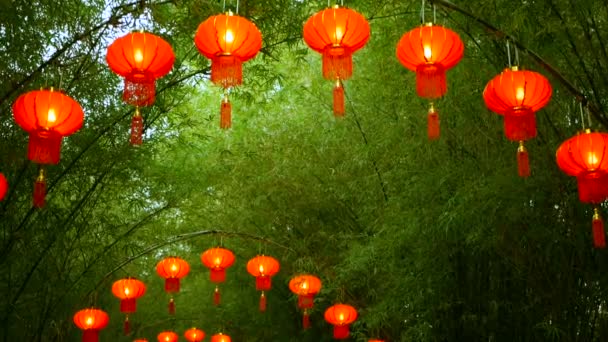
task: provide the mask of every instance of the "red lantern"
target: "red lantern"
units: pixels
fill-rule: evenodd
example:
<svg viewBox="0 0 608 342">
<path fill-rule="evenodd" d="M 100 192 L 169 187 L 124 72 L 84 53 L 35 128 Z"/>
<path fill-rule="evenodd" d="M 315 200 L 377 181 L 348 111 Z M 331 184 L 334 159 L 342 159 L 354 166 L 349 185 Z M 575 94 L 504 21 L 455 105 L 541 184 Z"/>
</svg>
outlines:
<svg viewBox="0 0 608 342">
<path fill-rule="evenodd" d="M 137 339 L 132 342 L 148 342 L 148 340 L 144 338 L 145 339 Z"/>
<path fill-rule="evenodd" d="M 592 133 L 589 129 L 583 133 L 575 136 L 565 141 L 558 149 L 556 154 L 558 167 L 568 175 L 576 177 L 578 183 L 579 201 L 586 203 L 595 204 L 592 226 L 594 245 L 597 248 L 604 248 L 606 244 L 604 224 L 598 209 L 599 204 L 608 198 L 608 133 Z"/>
<path fill-rule="evenodd" d="M 212 336 L 211 338 L 211 342 L 231 342 L 231 337 L 222 333 L 218 333 L 218 334 Z"/>
<path fill-rule="evenodd" d="M 309 310 L 313 308 L 314 302 L 314 296 L 319 293 L 322 286 L 322 281 L 314 275 L 304 274 L 293 277 L 288 284 L 290 289 L 294 294 L 298 295 L 298 307 L 303 310 L 303 328 L 306 329 L 310 327 Z"/>
<path fill-rule="evenodd" d="M 486 105 L 489 109 L 504 117 L 505 136 L 510 140 L 519 142 L 517 155 L 518 163 L 518 173 L 521 178 L 530 176 L 529 158 L 528 153 L 524 145 L 524 141 L 534 138 L 537 134 L 535 117 L 535 113 L 546 105 L 550 100 L 552 93 L 552 88 L 548 80 L 540 74 L 535 72 L 519 70 L 517 66 L 506 69 L 487 84 L 483 94 Z"/>
<path fill-rule="evenodd" d="M 262 36 L 255 24 L 243 17 L 229 13 L 209 17 L 199 25 L 195 37 L 195 43 L 201 54 L 211 60 L 211 81 L 225 89 L 224 98 L 221 105 L 220 127 L 226 129 L 231 127 L 231 105 L 228 98 L 228 89 L 242 84 L 242 64 L 256 56 L 262 45 Z"/>
<path fill-rule="evenodd" d="M 357 316 L 357 312 L 353 306 L 342 304 L 337 304 L 332 306 L 326 310 L 324 315 L 327 322 L 334 325 L 334 329 L 333 334 L 335 339 L 345 339 L 349 337 L 349 325 L 356 320 Z"/>
<path fill-rule="evenodd" d="M 459 36 L 454 32 L 442 26 L 428 23 L 404 34 L 397 45 L 396 55 L 399 60 L 407 69 L 416 72 L 416 90 L 419 97 L 431 100 L 440 98 L 446 94 L 447 90 L 446 71 L 457 65 L 463 57 L 464 46 Z M 428 115 L 428 137 L 432 140 L 438 139 L 440 134 L 438 114 L 431 103 Z"/>
<path fill-rule="evenodd" d="M 109 46 L 106 58 L 108 65 L 113 72 L 124 78 L 123 100 L 127 103 L 137 107 L 132 119 L 131 134 L 131 145 L 142 145 L 143 119 L 139 111 L 139 107 L 152 105 L 155 100 L 155 81 L 171 71 L 175 60 L 175 55 L 169 43 L 154 34 L 142 32 L 133 32 L 117 39 Z"/>
<path fill-rule="evenodd" d="M 50 90 L 31 91 L 18 97 L 13 106 L 13 113 L 16 123 L 29 133 L 28 158 L 35 163 L 42 164 L 59 164 L 62 138 L 73 134 L 81 128 L 84 118 L 84 113 L 80 105 L 75 100 L 59 91 L 50 88 Z M 46 189 L 46 180 L 44 168 L 41 167 L 34 188 L 33 203 L 35 207 L 43 207 L 45 203 Z"/>
<path fill-rule="evenodd" d="M 272 287 L 271 278 L 273 276 L 279 271 L 280 265 L 277 260 L 269 256 L 259 255 L 249 260 L 247 264 L 247 270 L 252 276 L 256 277 L 256 290 L 261 291 L 259 307 L 260 311 L 264 312 L 267 306 L 266 301 L 265 291 L 269 291 Z"/>
<path fill-rule="evenodd" d="M 352 57 L 353 53 L 365 46 L 370 36 L 370 26 L 366 19 L 359 13 L 351 9 L 341 7 L 337 6 L 320 11 L 308 19 L 304 26 L 303 37 L 309 47 L 323 55 L 323 77 L 335 83 L 333 94 L 333 101 L 334 115 L 338 117 L 344 116 L 345 110 L 344 92 L 342 81 L 349 79 L 352 75 L 353 70 Z"/>
<path fill-rule="evenodd" d="M 157 337 L 158 342 L 177 342 L 179 337 L 178 336 L 177 334 L 171 331 L 167 331 L 165 332 L 161 332 Z"/>
<path fill-rule="evenodd" d="M 84 309 L 79 311 L 75 314 L 73 318 L 75 325 L 83 331 L 82 342 L 99 342 L 99 331 L 103 329 L 107 326 L 109 321 L 109 317 L 107 313 L 102 310 L 92 308 L 90 309 Z"/>
<path fill-rule="evenodd" d="M 230 250 L 219 247 L 215 247 L 207 250 L 201 254 L 201 261 L 210 271 L 210 280 L 217 285 L 214 292 L 214 304 L 219 305 L 221 301 L 221 297 L 219 289 L 219 284 L 225 281 L 226 275 L 226 269 L 233 265 L 235 261 L 235 256 Z"/>
<path fill-rule="evenodd" d="M 5 174 L 0 173 L 0 200 L 1 202 L 4 198 L 8 190 L 8 182 L 4 175 Z"/>
<path fill-rule="evenodd" d="M 165 292 L 171 294 L 169 305 L 169 314 L 175 314 L 175 303 L 172 294 L 180 291 L 180 279 L 186 276 L 190 270 L 189 264 L 183 259 L 176 257 L 170 257 L 165 259 L 164 259 L 157 264 L 156 270 L 159 275 L 160 276 L 165 279 Z"/>
<path fill-rule="evenodd" d="M 192 328 L 187 330 L 184 334 L 185 338 L 190 342 L 199 342 L 203 340 L 205 336 L 205 332 L 196 328 Z"/>
<path fill-rule="evenodd" d="M 385 342 L 384 340 L 376 339 L 371 339 L 367 342 Z"/>
<path fill-rule="evenodd" d="M 114 282 L 112 286 L 112 291 L 115 296 L 120 299 L 120 311 L 126 314 L 124 324 L 124 335 L 129 335 L 130 331 L 129 314 L 136 312 L 136 300 L 145 294 L 146 290 L 146 287 L 144 283 L 136 278 L 128 277 Z"/>
</svg>

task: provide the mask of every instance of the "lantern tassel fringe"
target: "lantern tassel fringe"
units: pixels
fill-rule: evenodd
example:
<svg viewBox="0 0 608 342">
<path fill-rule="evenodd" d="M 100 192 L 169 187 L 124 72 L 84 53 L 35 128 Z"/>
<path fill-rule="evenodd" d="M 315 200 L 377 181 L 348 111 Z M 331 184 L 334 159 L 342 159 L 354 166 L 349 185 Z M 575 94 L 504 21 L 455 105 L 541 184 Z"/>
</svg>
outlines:
<svg viewBox="0 0 608 342">
<path fill-rule="evenodd" d="M 438 140 L 440 136 L 440 123 L 439 116 L 432 102 L 428 111 L 427 122 L 427 132 L 429 140 Z"/>
<path fill-rule="evenodd" d="M 594 244 L 594 248 L 605 248 L 606 246 L 605 232 L 603 219 L 599 213 L 599 209 L 595 207 L 592 223 L 592 228 Z"/>
<path fill-rule="evenodd" d="M 226 96 L 222 101 L 220 111 L 220 128 L 223 129 L 227 129 L 231 128 L 231 115 L 232 113 L 231 108 L 231 104 L 228 98 Z"/>
<path fill-rule="evenodd" d="M 125 319 L 123 327 L 124 335 L 127 336 L 129 335 L 131 331 L 130 322 L 128 316 L 126 316 Z"/>
<path fill-rule="evenodd" d="M 136 146 L 142 145 L 143 141 L 143 118 L 140 113 L 139 108 L 136 108 L 135 114 L 133 115 L 131 125 L 131 130 L 130 141 L 131 145 Z"/>
<path fill-rule="evenodd" d="M 175 303 L 173 298 L 171 298 L 169 302 L 168 307 L 169 314 L 174 315 L 176 311 Z"/>
<path fill-rule="evenodd" d="M 259 308 L 260 312 L 265 312 L 267 308 L 267 299 L 265 293 L 262 291 L 260 298 L 259 304 Z"/>
<path fill-rule="evenodd" d="M 214 304 L 215 306 L 219 306 L 221 302 L 221 294 L 219 289 L 220 288 L 216 286 L 215 290 L 214 291 L 214 297 L 213 295 Z"/>
<path fill-rule="evenodd" d="M 302 323 L 303 329 L 307 329 L 310 328 L 311 323 L 310 322 L 310 316 L 308 310 L 304 310 L 303 316 L 302 319 Z"/>
<path fill-rule="evenodd" d="M 530 176 L 530 172 L 529 157 L 527 150 L 524 145 L 524 141 L 520 141 L 519 146 L 517 152 L 518 172 L 519 176 L 524 178 Z"/>
<path fill-rule="evenodd" d="M 340 80 L 337 80 L 333 90 L 333 111 L 335 117 L 340 118 L 344 117 L 345 113 L 345 98 L 344 89 Z"/>
<path fill-rule="evenodd" d="M 46 185 L 47 185 L 46 181 L 45 170 L 41 167 L 39 171 L 39 175 L 36 180 L 34 185 L 33 200 L 33 205 L 37 208 L 41 208 L 45 206 L 46 190 Z"/>
</svg>

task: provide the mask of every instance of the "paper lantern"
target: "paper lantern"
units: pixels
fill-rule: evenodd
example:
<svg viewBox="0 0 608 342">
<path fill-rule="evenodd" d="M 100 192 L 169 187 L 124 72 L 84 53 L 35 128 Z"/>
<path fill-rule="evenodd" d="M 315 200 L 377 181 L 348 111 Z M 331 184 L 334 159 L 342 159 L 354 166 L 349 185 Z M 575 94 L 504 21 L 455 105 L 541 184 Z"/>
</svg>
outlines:
<svg viewBox="0 0 608 342">
<path fill-rule="evenodd" d="M 74 315 L 73 320 L 75 324 L 79 329 L 83 330 L 82 342 L 99 342 L 99 331 L 103 329 L 107 326 L 109 321 L 109 317 L 107 313 L 99 309 L 91 308 L 89 309 L 84 309 L 79 311 Z"/>
<path fill-rule="evenodd" d="M 106 59 L 111 70 L 115 73 L 124 78 L 123 100 L 127 103 L 136 107 L 131 126 L 131 145 L 142 145 L 143 127 L 143 119 L 138 107 L 151 106 L 155 100 L 155 86 L 156 80 L 164 76 L 170 72 L 176 59 L 171 45 L 160 37 L 150 33 L 140 32 L 132 32 L 115 40 L 108 48 Z"/>
<path fill-rule="evenodd" d="M 318 12 L 308 19 L 304 26 L 303 37 L 309 48 L 323 55 L 323 77 L 335 83 L 333 94 L 333 107 L 335 116 L 342 117 L 345 113 L 344 91 L 342 82 L 350 78 L 353 72 L 352 54 L 365 46 L 370 36 L 370 26 L 366 19 L 359 13 L 354 10 L 337 6 Z"/>
<path fill-rule="evenodd" d="M 148 340 L 144 338 L 145 339 L 137 339 L 132 342 L 148 342 Z"/>
<path fill-rule="evenodd" d="M 565 141 L 558 149 L 556 155 L 557 163 L 560 169 L 569 175 L 577 178 L 578 185 L 579 201 L 586 203 L 590 203 L 594 205 L 594 213 L 592 221 L 592 228 L 594 244 L 595 248 L 605 248 L 606 244 L 604 225 L 603 220 L 599 211 L 599 204 L 608 198 L 608 133 L 593 133 L 589 130 L 585 131 Z"/>
<path fill-rule="evenodd" d="M 205 332 L 201 330 L 196 328 L 190 328 L 192 329 L 188 329 L 184 334 L 184 337 L 190 342 L 199 342 L 203 340 L 205 336 Z"/>
<path fill-rule="evenodd" d="M 6 195 L 6 194 L 8 190 L 8 182 L 4 174 L 0 173 L 0 201 L 2 201 Z"/>
<path fill-rule="evenodd" d="M 519 70 L 518 66 L 503 70 L 501 74 L 492 79 L 486 86 L 483 95 L 487 107 L 498 114 L 504 116 L 504 125 L 505 135 L 509 140 L 519 142 L 517 154 L 518 166 L 518 173 L 521 178 L 530 176 L 529 156 L 523 142 L 533 138 L 537 135 L 535 113 L 546 105 L 550 100 L 552 93 L 552 88 L 548 80 L 538 72 Z"/>
<path fill-rule="evenodd" d="M 259 307 L 259 310 L 263 312 L 266 311 L 267 303 L 265 292 L 270 290 L 272 286 L 271 279 L 280 269 L 280 265 L 277 260 L 270 256 L 258 255 L 247 262 L 247 271 L 256 278 L 256 290 L 261 291 Z"/>
<path fill-rule="evenodd" d="M 443 97 L 447 91 L 446 71 L 456 66 L 462 58 L 464 53 L 464 46 L 458 34 L 442 26 L 431 23 L 427 23 L 404 34 L 397 45 L 396 54 L 400 62 L 408 69 L 416 73 L 416 90 L 419 97 L 431 100 Z M 438 113 L 431 102 L 427 120 L 428 139 L 434 140 L 439 138 L 440 130 Z"/>
<path fill-rule="evenodd" d="M 372 339 L 368 340 L 368 342 L 385 342 L 384 340 L 376 339 Z"/>
<path fill-rule="evenodd" d="M 219 288 L 219 284 L 225 281 L 226 275 L 226 269 L 233 265 L 235 261 L 235 256 L 230 250 L 220 247 L 216 247 L 207 250 L 201 254 L 201 261 L 210 271 L 210 280 L 217 285 L 214 292 L 214 304 L 219 305 L 221 301 L 221 296 Z"/>
<path fill-rule="evenodd" d="M 166 331 L 158 334 L 157 337 L 158 342 L 177 342 L 179 337 L 178 336 L 175 332 L 170 331 Z"/>
<path fill-rule="evenodd" d="M 211 16 L 199 25 L 194 40 L 200 53 L 211 60 L 211 81 L 225 89 L 224 98 L 221 103 L 220 127 L 226 129 L 231 127 L 231 106 L 228 96 L 228 89 L 242 84 L 242 64 L 256 56 L 262 45 L 262 36 L 255 24 L 243 17 L 229 13 Z"/>
<path fill-rule="evenodd" d="M 345 339 L 349 337 L 349 325 L 355 321 L 357 317 L 357 312 L 353 306 L 342 304 L 337 304 L 332 306 L 326 310 L 324 316 L 326 321 L 334 326 L 333 335 L 335 339 Z"/>
<path fill-rule="evenodd" d="M 47 90 L 32 91 L 19 96 L 13 105 L 13 113 L 16 123 L 23 129 L 29 133 L 28 154 L 28 159 L 37 164 L 58 164 L 60 160 L 61 145 L 63 137 L 73 134 L 81 128 L 84 118 L 84 113 L 80 105 L 75 100 L 59 91 L 52 88 Z M 40 167 L 39 174 L 34 186 L 33 205 L 39 208 L 45 206 L 46 186 L 46 176 L 44 168 Z"/>
<path fill-rule="evenodd" d="M 126 314 L 124 324 L 124 334 L 127 335 L 130 333 L 130 329 L 129 314 L 136 312 L 136 300 L 145 294 L 146 290 L 145 284 L 141 281 L 132 277 L 128 277 L 114 282 L 112 286 L 112 292 L 116 297 L 120 299 L 120 311 Z"/>
<path fill-rule="evenodd" d="M 310 327 L 309 310 L 313 308 L 314 304 L 314 296 L 319 293 L 322 286 L 322 283 L 320 279 L 313 275 L 307 274 L 299 275 L 292 278 L 289 283 L 289 287 L 292 292 L 298 296 L 298 307 L 303 310 L 303 328 L 306 329 Z"/>
<path fill-rule="evenodd" d="M 170 315 L 175 313 L 175 303 L 172 294 L 180 291 L 180 279 L 186 276 L 190 270 L 189 264 L 183 259 L 176 257 L 169 257 L 160 261 L 157 265 L 156 270 L 159 276 L 165 279 L 165 285 L 164 290 L 171 295 L 170 301 L 168 306 Z"/>
<path fill-rule="evenodd" d="M 212 336 L 211 338 L 211 342 L 231 342 L 231 337 L 222 333 L 218 333 L 218 334 Z"/>
</svg>

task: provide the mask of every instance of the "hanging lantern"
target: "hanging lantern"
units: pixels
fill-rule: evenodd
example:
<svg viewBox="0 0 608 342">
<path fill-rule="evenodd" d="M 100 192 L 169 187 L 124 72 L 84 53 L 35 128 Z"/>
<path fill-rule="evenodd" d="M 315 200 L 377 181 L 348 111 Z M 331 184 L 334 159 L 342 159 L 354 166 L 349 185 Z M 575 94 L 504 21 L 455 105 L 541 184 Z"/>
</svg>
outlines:
<svg viewBox="0 0 608 342">
<path fill-rule="evenodd" d="M 552 88 L 548 80 L 539 73 L 520 70 L 516 67 L 506 69 L 486 85 L 483 95 L 486 106 L 491 110 L 504 117 L 504 128 L 507 139 L 520 143 L 517 151 L 518 169 L 519 177 L 526 177 L 530 176 L 529 158 L 527 150 L 524 145 L 524 141 L 534 138 L 537 135 L 535 113 L 546 105 L 550 100 L 552 93 Z"/>
<path fill-rule="evenodd" d="M 148 342 L 148 340 L 144 338 L 142 339 L 137 339 L 132 342 Z"/>
<path fill-rule="evenodd" d="M 196 328 L 190 328 L 192 329 L 188 329 L 184 334 L 184 337 L 190 342 L 199 342 L 203 340 L 205 336 L 205 332 Z"/>
<path fill-rule="evenodd" d="M 211 60 L 211 81 L 225 89 L 224 98 L 221 103 L 220 128 L 227 129 L 231 127 L 231 105 L 228 98 L 228 89 L 242 84 L 242 64 L 256 56 L 262 45 L 262 36 L 255 24 L 243 17 L 229 13 L 211 16 L 199 25 L 194 40 L 200 53 Z"/>
<path fill-rule="evenodd" d="M 416 90 L 419 97 L 430 100 L 434 100 L 443 97 L 447 91 L 446 71 L 456 66 L 463 57 L 464 46 L 458 34 L 442 26 L 428 23 L 404 34 L 397 45 L 396 55 L 399 60 L 407 69 L 416 72 Z M 428 139 L 434 140 L 439 138 L 439 116 L 432 103 L 427 118 Z"/>
<path fill-rule="evenodd" d="M 220 332 L 220 333 L 217 334 L 212 336 L 211 338 L 211 342 L 231 342 L 231 340 L 230 336 L 224 334 Z"/>
<path fill-rule="evenodd" d="M 18 97 L 13 106 L 14 119 L 19 126 L 29 133 L 28 159 L 37 164 L 57 164 L 60 160 L 62 137 L 72 135 L 81 128 L 84 118 L 84 113 L 80 105 L 74 100 L 61 92 L 51 88 L 47 90 L 32 91 Z M 34 186 L 33 206 L 40 208 L 45 205 L 46 187 L 46 178 L 44 168 L 40 167 L 39 174 Z"/>
<path fill-rule="evenodd" d="M 102 310 L 92 308 L 90 309 L 84 309 L 79 311 L 74 315 L 73 320 L 76 326 L 82 330 L 83 329 L 82 342 L 99 342 L 99 331 L 103 329 L 107 326 L 109 321 L 109 317 L 107 313 Z"/>
<path fill-rule="evenodd" d="M 256 290 L 261 291 L 259 310 L 263 312 L 266 311 L 267 306 L 265 292 L 270 290 L 272 286 L 271 279 L 280 269 L 280 265 L 277 260 L 270 256 L 258 255 L 247 262 L 247 270 L 252 276 L 256 277 Z"/>
<path fill-rule="evenodd" d="M 304 26 L 303 37 L 308 46 L 313 50 L 322 53 L 323 77 L 335 83 L 333 94 L 333 108 L 335 117 L 343 117 L 345 113 L 345 106 L 343 82 L 352 76 L 353 70 L 352 55 L 357 51 L 365 46 L 370 36 L 370 26 L 366 19 L 359 13 L 351 9 L 340 7 L 336 6 L 318 12 L 308 19 Z"/>
<path fill-rule="evenodd" d="M 4 174 L 0 173 L 0 200 L 1 202 L 4 198 L 8 190 L 8 182 Z"/>
<path fill-rule="evenodd" d="M 290 289 L 294 294 L 298 295 L 298 307 L 303 310 L 303 328 L 307 330 L 310 326 L 309 310 L 313 308 L 314 304 L 314 296 L 319 293 L 322 286 L 322 281 L 314 275 L 304 274 L 293 277 L 288 284 Z"/>
<path fill-rule="evenodd" d="M 167 74 L 172 70 L 175 58 L 171 45 L 160 37 L 150 33 L 140 32 L 133 32 L 117 39 L 108 47 L 106 59 L 111 70 L 115 73 L 124 78 L 123 100 L 128 104 L 136 106 L 135 114 L 132 119 L 131 132 L 131 145 L 142 145 L 143 125 L 143 119 L 138 107 L 151 106 L 155 100 L 155 81 Z"/>
<path fill-rule="evenodd" d="M 171 331 L 166 331 L 158 334 L 157 338 L 158 342 L 177 342 L 179 337 L 178 336 L 177 334 Z"/>
<path fill-rule="evenodd" d="M 233 265 L 235 261 L 235 256 L 230 250 L 219 247 L 215 247 L 207 250 L 201 254 L 201 261 L 210 271 L 210 280 L 217 285 L 214 292 L 214 304 L 219 305 L 221 301 L 221 296 L 219 288 L 219 284 L 225 281 L 226 275 L 226 269 Z"/>
<path fill-rule="evenodd" d="M 130 333 L 130 329 L 129 314 L 136 312 L 136 300 L 145 294 L 146 290 L 145 284 L 141 281 L 132 277 L 128 277 L 114 282 L 112 286 L 112 292 L 116 297 L 120 299 L 120 311 L 126 314 L 124 324 L 124 334 L 127 335 Z"/>
<path fill-rule="evenodd" d="M 333 333 L 334 339 L 345 339 L 349 337 L 349 325 L 354 322 L 357 318 L 357 312 L 353 306 L 342 304 L 337 304 L 332 306 L 326 310 L 324 316 L 326 321 L 334 326 Z"/>
<path fill-rule="evenodd" d="M 384 340 L 376 339 L 372 339 L 368 340 L 368 342 L 385 342 Z"/>
<path fill-rule="evenodd" d="M 156 270 L 159 275 L 160 276 L 165 279 L 165 292 L 169 293 L 171 296 L 168 308 L 170 314 L 175 314 L 175 302 L 172 294 L 180 291 L 180 279 L 186 276 L 190 270 L 189 264 L 183 259 L 176 257 L 169 257 L 160 261 L 157 265 Z"/>
<path fill-rule="evenodd" d="M 603 219 L 602 218 L 599 211 L 599 204 L 608 198 L 608 133 L 593 133 L 589 129 L 565 141 L 558 149 L 556 155 L 558 167 L 568 175 L 577 177 L 578 186 L 579 200 L 585 203 L 590 203 L 594 205 L 594 213 L 592 221 L 592 228 L 594 244 L 595 248 L 605 248 L 606 243 Z"/>
</svg>

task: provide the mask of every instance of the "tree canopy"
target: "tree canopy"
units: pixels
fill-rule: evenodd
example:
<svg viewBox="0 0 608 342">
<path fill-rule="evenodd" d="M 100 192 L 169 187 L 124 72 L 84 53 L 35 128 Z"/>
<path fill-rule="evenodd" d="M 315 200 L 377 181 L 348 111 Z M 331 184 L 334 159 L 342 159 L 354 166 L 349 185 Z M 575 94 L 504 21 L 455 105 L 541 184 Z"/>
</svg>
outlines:
<svg viewBox="0 0 608 342">
<path fill-rule="evenodd" d="M 435 14 L 437 22 L 457 32 L 465 44 L 465 56 L 458 66 L 448 72 L 448 95 L 435 103 L 441 116 L 441 139 L 426 140 L 426 101 L 415 96 L 415 74 L 401 66 L 394 54 L 399 37 L 421 23 L 419 0 L 348 0 L 343 3 L 366 16 L 373 32 L 367 46 L 354 55 L 354 76 L 346 82 L 346 118 L 334 119 L 331 108 L 331 83 L 321 77 L 321 57 L 302 42 L 302 26 L 308 17 L 327 6 L 326 1 L 240 0 L 237 13 L 253 21 L 264 35 L 261 54 L 244 65 L 244 85 L 232 91 L 233 125 L 231 130 L 219 130 L 219 103 L 223 91 L 209 81 L 210 64 L 194 47 L 193 34 L 204 19 L 225 10 L 222 0 L 64 0 L 0 1 L 0 170 L 9 180 L 10 190 L 0 205 L 0 338 L 4 341 L 77 341 L 81 334 L 71 320 L 78 309 L 97 306 L 110 313 L 110 324 L 101 334 L 101 340 L 131 341 L 140 336 L 153 341 L 161 330 L 183 331 L 195 325 L 210 335 L 223 330 L 236 341 L 331 341 L 331 330 L 322 312 L 336 301 L 354 305 L 361 315 L 351 328 L 353 342 L 376 337 L 392 341 L 608 341 L 607 251 L 592 246 L 591 223 L 592 207 L 579 202 L 575 180 L 559 171 L 554 156 L 558 145 L 584 126 L 606 131 L 608 120 L 608 2 L 601 0 L 428 0 L 425 7 L 427 20 Z M 87 114 L 82 129 L 64 140 L 60 164 L 48 168 L 48 202 L 42 210 L 32 207 L 32 184 L 39 171 L 27 158 L 27 134 L 12 120 L 12 104 L 21 93 L 50 86 L 62 89 L 81 104 Z M 487 82 L 507 66 L 507 40 L 523 68 L 538 71 L 551 81 L 554 91 L 551 103 L 537 114 L 538 137 L 527 143 L 533 176 L 523 179 L 517 176 L 515 145 L 504 138 L 502 118 L 486 109 L 481 94 Z M 107 46 L 116 38 L 138 28 L 157 34 L 171 43 L 177 58 L 172 72 L 158 81 L 155 106 L 144 108 L 145 130 L 143 146 L 132 147 L 127 138 L 133 108 L 121 102 L 122 79 L 109 70 L 105 58 Z M 199 257 L 203 251 L 220 244 L 236 252 L 236 264 L 228 270 L 221 307 L 211 305 L 214 287 Z M 113 281 L 130 275 L 140 278 L 149 286 L 131 319 L 133 335 L 123 336 L 119 302 L 109 291 Z M 293 275 L 305 272 L 317 274 L 324 283 L 311 314 L 312 328 L 303 332 L 296 299 L 286 286 Z M 254 278 L 245 271 L 246 260 L 260 253 L 275 256 L 282 264 L 268 295 L 268 312 L 259 314 Z M 188 260 L 192 269 L 175 298 L 177 313 L 169 316 L 162 280 L 154 271 L 157 261 L 174 254 Z M 237 1 L 227 0 L 225 7 L 236 12 Z"/>
</svg>

